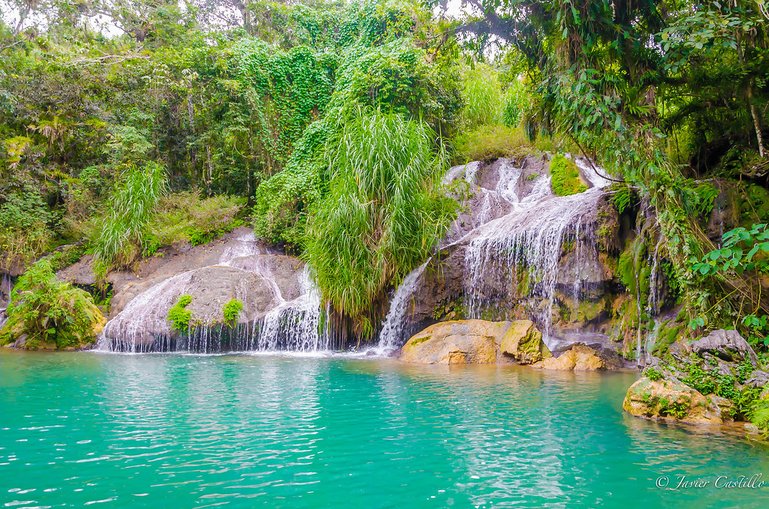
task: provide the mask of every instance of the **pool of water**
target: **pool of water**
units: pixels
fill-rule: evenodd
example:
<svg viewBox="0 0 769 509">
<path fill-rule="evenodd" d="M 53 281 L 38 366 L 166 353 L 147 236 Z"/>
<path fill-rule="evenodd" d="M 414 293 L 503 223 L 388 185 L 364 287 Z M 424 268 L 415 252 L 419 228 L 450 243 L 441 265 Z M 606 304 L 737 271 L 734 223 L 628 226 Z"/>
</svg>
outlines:
<svg viewBox="0 0 769 509">
<path fill-rule="evenodd" d="M 114 355 L 93 353 L 40 354 L 0 352 L 0 506 L 9 507 L 237 507 L 345 508 L 468 507 L 616 507 L 769 508 L 769 448 L 734 437 L 660 425 L 624 415 L 620 408 L 624 392 L 636 376 L 629 373 L 583 374 L 542 372 L 514 366 L 445 368 L 404 366 L 389 360 L 263 356 Z M 761 474 L 766 487 L 725 487 L 725 480 Z M 689 480 L 709 481 L 706 487 L 677 487 L 683 474 Z"/>
</svg>

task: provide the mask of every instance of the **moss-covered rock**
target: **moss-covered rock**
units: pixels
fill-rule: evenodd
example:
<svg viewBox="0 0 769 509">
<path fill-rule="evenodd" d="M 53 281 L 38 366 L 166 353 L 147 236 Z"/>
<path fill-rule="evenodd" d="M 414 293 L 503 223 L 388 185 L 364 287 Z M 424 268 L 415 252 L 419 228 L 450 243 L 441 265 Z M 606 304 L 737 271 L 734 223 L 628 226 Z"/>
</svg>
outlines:
<svg viewBox="0 0 769 509">
<path fill-rule="evenodd" d="M 542 340 L 542 333 L 535 327 L 534 323 L 528 320 L 519 320 L 512 323 L 505 333 L 500 342 L 500 349 L 501 353 L 514 359 L 521 364 L 532 364 L 553 356 Z"/>
<path fill-rule="evenodd" d="M 566 196 L 579 193 L 585 191 L 588 187 L 581 177 L 579 170 L 575 163 L 561 154 L 556 154 L 550 162 L 551 184 L 553 193 L 558 196 Z"/>
<path fill-rule="evenodd" d="M 668 422 L 680 422 L 696 424 L 720 424 L 731 419 L 733 405 L 728 399 L 716 396 L 707 397 L 696 390 L 676 380 L 652 380 L 646 377 L 642 377 L 629 388 L 623 403 L 623 409 L 632 415 Z"/>
</svg>

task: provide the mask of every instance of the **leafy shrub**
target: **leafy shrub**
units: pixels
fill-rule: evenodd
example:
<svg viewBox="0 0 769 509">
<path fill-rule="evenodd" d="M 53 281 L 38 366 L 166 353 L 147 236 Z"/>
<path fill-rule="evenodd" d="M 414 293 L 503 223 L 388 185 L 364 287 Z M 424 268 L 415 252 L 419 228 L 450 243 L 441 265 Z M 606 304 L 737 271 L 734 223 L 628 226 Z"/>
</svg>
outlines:
<svg viewBox="0 0 769 509">
<path fill-rule="evenodd" d="M 628 207 L 633 203 L 637 202 L 637 197 L 631 187 L 626 185 L 619 185 L 613 184 L 616 189 L 612 197 L 612 203 L 619 214 L 623 214 Z"/>
<path fill-rule="evenodd" d="M 97 273 L 103 275 L 111 268 L 128 266 L 139 257 L 147 241 L 147 227 L 160 197 L 165 193 L 167 185 L 165 169 L 157 163 L 149 162 L 142 168 L 132 167 L 125 175 L 122 182 L 116 187 L 111 200 L 111 207 L 97 236 L 93 241 Z"/>
<path fill-rule="evenodd" d="M 525 156 L 534 152 L 534 147 L 527 141 L 522 129 L 509 127 L 502 125 L 495 125 L 491 126 L 485 125 L 457 136 L 454 142 L 454 163 L 463 164 L 473 161 L 484 161 L 504 157 L 516 158 Z"/>
<path fill-rule="evenodd" d="M 760 433 L 765 437 L 769 438 L 769 399 L 761 399 L 754 402 L 749 412 L 750 421 L 758 428 Z"/>
<path fill-rule="evenodd" d="M 663 374 L 657 369 L 653 367 L 647 367 L 643 372 L 643 376 L 647 377 L 652 381 L 658 381 L 664 378 Z"/>
<path fill-rule="evenodd" d="M 241 224 L 237 216 L 245 203 L 245 199 L 223 195 L 219 195 L 203 199 L 195 192 L 182 192 L 161 197 L 153 215 L 147 226 L 147 234 L 157 246 L 170 245 L 179 242 L 188 242 L 193 245 L 206 243 L 232 230 Z"/>
<path fill-rule="evenodd" d="M 8 200 L 0 204 L 0 269 L 7 271 L 16 266 L 25 266 L 47 250 L 52 240 L 52 235 L 48 228 L 48 223 L 51 219 L 51 215 L 41 196 L 32 190 L 28 190 L 22 193 L 8 195 Z"/>
<path fill-rule="evenodd" d="M 348 123 L 337 140 L 329 145 L 327 164 L 331 176 L 329 193 L 313 210 L 308 223 L 305 257 L 325 298 L 339 311 L 354 319 L 359 331 L 365 336 L 373 331 L 370 313 L 376 300 L 382 297 L 389 285 L 396 284 L 411 270 L 425 259 L 454 216 L 457 206 L 455 202 L 439 194 L 438 187 L 444 164 L 443 156 L 433 150 L 434 133 L 424 124 L 408 120 L 402 115 L 361 110 L 356 118 Z"/>
<path fill-rule="evenodd" d="M 58 349 L 80 347 L 93 341 L 104 322 L 104 317 L 87 292 L 74 287 L 69 283 L 58 281 L 49 261 L 44 259 L 31 266 L 19 279 L 12 292 L 11 300 L 7 310 L 8 320 L 0 332 L 0 343 L 8 343 L 21 336 L 26 335 L 26 348 L 33 349 L 48 345 L 55 345 Z"/>
<path fill-rule="evenodd" d="M 303 242 L 309 207 L 321 198 L 321 190 L 323 186 L 322 167 L 309 161 L 293 163 L 293 156 L 292 162 L 287 169 L 277 174 L 257 187 L 253 212 L 254 220 L 254 230 L 257 236 L 276 244 L 284 244 L 290 247 L 299 248 Z"/>
<path fill-rule="evenodd" d="M 587 188 L 580 175 L 579 170 L 575 163 L 561 154 L 556 154 L 550 162 L 551 186 L 554 194 L 558 196 L 564 196 L 576 194 L 585 191 Z"/>
<path fill-rule="evenodd" d="M 685 211 L 689 214 L 697 217 L 706 218 L 712 211 L 716 198 L 720 192 L 715 186 L 708 182 L 690 182 L 692 184 L 682 187 L 682 203 Z"/>
<path fill-rule="evenodd" d="M 186 309 L 188 305 L 192 302 L 192 297 L 187 294 L 183 294 L 178 299 L 176 303 L 169 310 L 167 314 L 167 320 L 171 323 L 171 330 L 184 334 L 188 333 L 192 324 L 191 325 L 192 314 L 191 310 Z"/>
<path fill-rule="evenodd" d="M 232 299 L 226 303 L 223 308 L 223 313 L 224 323 L 232 327 L 236 326 L 240 313 L 243 308 L 243 302 L 238 299 Z"/>
</svg>

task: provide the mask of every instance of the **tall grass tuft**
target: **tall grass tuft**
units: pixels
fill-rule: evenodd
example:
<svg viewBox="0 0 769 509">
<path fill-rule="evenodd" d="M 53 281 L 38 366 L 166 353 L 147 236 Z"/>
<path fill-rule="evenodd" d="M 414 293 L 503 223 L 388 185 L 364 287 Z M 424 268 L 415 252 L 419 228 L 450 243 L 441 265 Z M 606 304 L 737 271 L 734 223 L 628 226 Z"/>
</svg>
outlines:
<svg viewBox="0 0 769 509">
<path fill-rule="evenodd" d="M 463 75 L 463 86 L 462 95 L 464 106 L 461 113 L 462 121 L 465 129 L 473 129 L 479 126 L 499 125 L 503 123 L 507 99 L 499 78 L 499 73 L 489 65 L 477 63 L 473 68 L 466 69 Z"/>
<path fill-rule="evenodd" d="M 154 162 L 149 162 L 142 168 L 132 168 L 127 171 L 122 181 L 116 188 L 111 199 L 111 206 L 102 226 L 93 241 L 96 273 L 102 276 L 111 268 L 128 266 L 138 258 L 146 243 L 147 225 L 160 198 L 167 191 L 167 179 L 164 167 Z"/>
<path fill-rule="evenodd" d="M 326 163 L 330 179 L 329 192 L 312 211 L 308 223 L 304 256 L 309 264 L 325 299 L 329 300 L 336 310 L 353 319 L 359 335 L 364 338 L 373 334 L 375 317 L 372 310 L 388 288 L 397 284 L 406 274 L 425 260 L 456 213 L 456 203 L 441 193 L 440 180 L 446 161 L 443 150 L 434 150 L 436 135 L 423 123 L 410 120 L 399 114 L 362 110 L 342 128 L 340 134 L 326 147 Z"/>
</svg>

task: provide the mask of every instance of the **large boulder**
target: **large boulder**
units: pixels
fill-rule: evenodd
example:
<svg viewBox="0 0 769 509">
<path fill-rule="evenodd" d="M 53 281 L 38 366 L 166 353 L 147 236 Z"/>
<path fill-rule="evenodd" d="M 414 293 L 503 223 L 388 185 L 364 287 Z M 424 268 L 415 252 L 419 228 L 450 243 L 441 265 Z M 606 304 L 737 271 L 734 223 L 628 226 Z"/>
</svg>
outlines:
<svg viewBox="0 0 769 509">
<path fill-rule="evenodd" d="M 715 396 L 706 397 L 696 390 L 676 380 L 654 380 L 644 377 L 634 383 L 628 390 L 623 403 L 623 409 L 632 415 L 656 420 L 672 422 L 681 422 L 695 424 L 720 424 L 731 419 L 733 405 L 729 400 Z"/>
<path fill-rule="evenodd" d="M 536 366 L 551 370 L 559 370 L 566 371 L 570 370 L 577 371 L 593 371 L 602 370 L 607 368 L 607 364 L 597 351 L 586 345 L 579 343 L 574 345 L 557 357 L 546 358 Z"/>
<path fill-rule="evenodd" d="M 498 362 L 505 362 L 512 359 L 524 364 L 528 364 L 549 356 L 550 352 L 542 341 L 542 336 L 531 321 L 501 322 L 491 322 L 483 320 L 460 320 L 436 323 L 415 335 L 402 347 L 401 359 L 407 362 L 433 364 L 492 364 Z"/>
<path fill-rule="evenodd" d="M 270 281 L 258 274 L 227 266 L 209 266 L 194 269 L 161 281 L 136 296 L 115 316 L 109 321 L 104 331 L 105 338 L 120 343 L 129 343 L 132 349 L 151 350 L 158 340 L 175 336 L 167 318 L 170 308 L 176 304 L 182 295 L 189 295 L 193 298 L 187 308 L 191 312 L 192 322 L 197 326 L 210 327 L 223 322 L 223 307 L 230 299 L 238 299 L 244 304 L 238 318 L 239 323 L 251 322 L 259 319 L 279 304 Z"/>
<path fill-rule="evenodd" d="M 548 322 L 547 344 L 552 349 L 586 340 L 575 337 L 587 333 L 603 336 L 605 347 L 618 348 L 608 339 L 612 329 L 611 297 L 625 290 L 617 285 L 613 268 L 622 246 L 622 231 L 627 230 L 608 193 L 593 192 L 586 196 L 553 197 L 547 186 L 547 160 L 540 157 L 526 157 L 519 160 L 499 159 L 492 162 L 476 162 L 452 168 L 443 180 L 457 190 L 456 197 L 462 203 L 461 213 L 439 245 L 439 254 L 430 259 L 408 298 L 409 309 L 401 321 L 401 341 L 437 320 L 442 321 L 463 319 L 480 315 L 492 320 L 516 320 L 536 318 L 541 323 Z M 514 268 L 508 266 L 510 256 L 518 256 L 503 237 L 518 229 L 520 237 L 536 244 L 520 251 L 538 250 L 540 236 L 525 234 L 527 224 L 556 207 L 565 207 L 564 202 L 581 211 L 577 227 L 569 223 L 566 234 L 554 226 L 540 238 L 560 238 L 560 257 L 555 265 L 556 274 L 548 274 L 547 279 L 552 288 L 542 288 L 544 275 L 531 273 L 522 262 Z M 482 266 L 488 269 L 476 273 L 475 268 Z M 494 240 L 498 231 L 502 233 L 499 242 Z M 554 240 L 546 251 L 556 249 Z M 555 294 L 543 298 L 543 292 Z"/>
<path fill-rule="evenodd" d="M 224 336 L 251 333 L 270 316 L 274 318 L 282 312 L 307 307 L 304 299 L 310 290 L 305 272 L 305 264 L 299 259 L 272 251 L 255 239 L 253 233 L 248 230 L 239 229 L 209 244 L 185 249 L 180 248 L 162 257 L 153 257 L 143 260 L 134 271 L 122 271 L 110 274 L 113 292 L 110 319 L 103 332 L 103 346 L 120 350 L 149 351 L 173 349 L 172 345 L 180 338 L 178 332 L 173 330 L 168 319 L 168 310 L 177 303 L 182 295 L 191 295 L 191 301 L 185 308 L 191 312 L 191 322 L 204 343 L 201 348 L 209 349 L 208 336 L 218 340 Z M 229 323 L 223 328 L 225 304 L 234 299 L 241 301 L 242 305 L 236 324 Z M 80 284 L 87 282 L 87 272 L 81 267 L 72 267 L 59 275 L 66 278 L 80 278 Z"/>
<path fill-rule="evenodd" d="M 496 339 L 501 337 L 509 326 L 507 322 L 488 322 L 481 320 L 467 320 L 465 321 L 451 321 L 434 324 L 411 338 L 402 348 L 401 359 L 407 362 L 433 364 L 492 364 L 497 361 L 498 349 Z"/>
<path fill-rule="evenodd" d="M 690 346 L 692 351 L 701 356 L 708 354 L 712 355 L 724 361 L 731 362 L 740 362 L 747 360 L 754 366 L 758 366 L 758 358 L 756 354 L 744 338 L 736 330 L 725 330 L 721 329 L 712 332 L 707 336 L 693 342 Z"/>
</svg>

